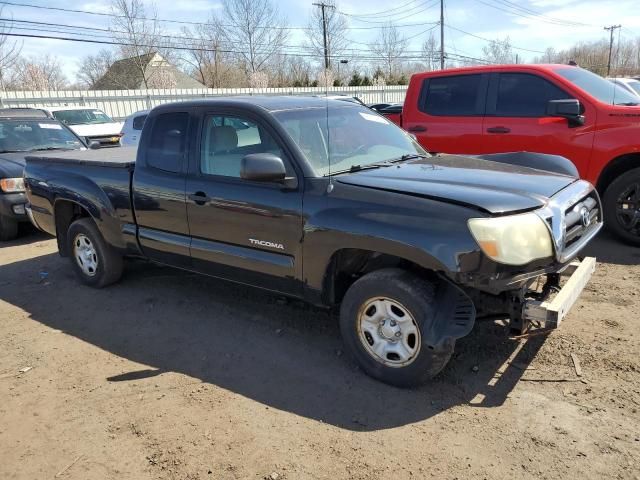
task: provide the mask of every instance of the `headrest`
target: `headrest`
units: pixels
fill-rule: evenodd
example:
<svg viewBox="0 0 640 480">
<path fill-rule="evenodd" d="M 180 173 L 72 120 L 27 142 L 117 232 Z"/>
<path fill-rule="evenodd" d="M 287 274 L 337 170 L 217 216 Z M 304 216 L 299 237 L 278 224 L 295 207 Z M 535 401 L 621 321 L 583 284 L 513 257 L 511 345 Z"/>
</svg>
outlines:
<svg viewBox="0 0 640 480">
<path fill-rule="evenodd" d="M 212 128 L 210 140 L 210 146 L 213 152 L 234 150 L 238 145 L 238 137 L 235 129 L 231 126 L 221 126 Z"/>
</svg>

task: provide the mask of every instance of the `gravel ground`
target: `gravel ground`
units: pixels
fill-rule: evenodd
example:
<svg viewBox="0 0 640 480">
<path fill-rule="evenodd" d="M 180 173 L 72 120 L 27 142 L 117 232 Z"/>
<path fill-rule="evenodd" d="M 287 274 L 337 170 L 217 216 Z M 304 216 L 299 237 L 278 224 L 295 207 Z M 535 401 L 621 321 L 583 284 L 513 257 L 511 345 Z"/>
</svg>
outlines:
<svg viewBox="0 0 640 480">
<path fill-rule="evenodd" d="M 640 375 L 638 323 L 640 319 L 640 249 L 623 246 L 603 233 L 588 249 L 599 261 L 596 274 L 561 328 L 549 335 L 514 341 L 500 323 L 478 323 L 471 335 L 460 341 L 449 367 L 428 385 L 418 390 L 399 390 L 367 378 L 343 352 L 335 317 L 296 302 L 287 302 L 267 293 L 140 262 L 130 263 L 121 283 L 100 291 L 79 285 L 66 261 L 57 255 L 55 240 L 26 230 L 18 240 L 0 246 L 0 479 L 451 479 L 640 478 Z M 570 354 L 578 358 L 583 376 L 577 376 Z"/>
</svg>

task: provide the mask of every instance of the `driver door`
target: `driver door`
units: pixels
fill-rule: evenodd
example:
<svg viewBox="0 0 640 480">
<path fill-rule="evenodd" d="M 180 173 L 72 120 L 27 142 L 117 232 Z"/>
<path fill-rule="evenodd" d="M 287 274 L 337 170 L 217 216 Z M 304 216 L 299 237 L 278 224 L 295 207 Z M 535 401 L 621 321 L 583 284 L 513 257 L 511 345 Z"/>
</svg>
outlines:
<svg viewBox="0 0 640 480">
<path fill-rule="evenodd" d="M 192 156 L 186 184 L 188 221 L 191 238 L 191 252 L 193 268 L 203 273 L 290 294 L 301 293 L 301 288 L 296 279 L 301 278 L 302 196 L 302 183 L 299 178 L 298 187 L 285 189 L 283 184 L 243 180 L 240 176 L 241 161 L 245 155 L 255 153 L 271 153 L 281 158 L 287 167 L 287 176 L 298 176 L 276 134 L 265 123 L 235 111 L 206 111 L 201 120 L 201 132 L 199 146 Z"/>
</svg>

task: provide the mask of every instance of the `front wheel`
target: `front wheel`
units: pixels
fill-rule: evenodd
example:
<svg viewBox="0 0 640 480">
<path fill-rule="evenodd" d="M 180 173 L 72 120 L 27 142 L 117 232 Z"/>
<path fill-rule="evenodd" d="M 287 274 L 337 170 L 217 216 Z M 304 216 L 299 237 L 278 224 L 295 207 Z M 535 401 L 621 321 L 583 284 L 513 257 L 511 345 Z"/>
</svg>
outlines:
<svg viewBox="0 0 640 480">
<path fill-rule="evenodd" d="M 120 278 L 123 268 L 123 260 L 121 255 L 106 243 L 93 220 L 89 218 L 82 218 L 73 222 L 68 229 L 67 238 L 69 242 L 68 250 L 71 263 L 78 278 L 85 284 L 93 287 L 100 288 L 115 282 Z"/>
<path fill-rule="evenodd" d="M 611 183 L 605 192 L 603 200 L 604 206 L 604 218 L 608 229 L 620 239 L 632 245 L 640 246 L 640 167 L 624 173 Z"/>
<path fill-rule="evenodd" d="M 452 355 L 455 341 L 450 341 L 435 349 L 425 342 L 428 330 L 435 318 L 435 286 L 405 270 L 390 268 L 372 272 L 358 279 L 348 290 L 341 305 L 340 324 L 343 340 L 347 348 L 367 374 L 386 383 L 402 387 L 416 386 L 424 383 L 442 370 Z"/>
</svg>

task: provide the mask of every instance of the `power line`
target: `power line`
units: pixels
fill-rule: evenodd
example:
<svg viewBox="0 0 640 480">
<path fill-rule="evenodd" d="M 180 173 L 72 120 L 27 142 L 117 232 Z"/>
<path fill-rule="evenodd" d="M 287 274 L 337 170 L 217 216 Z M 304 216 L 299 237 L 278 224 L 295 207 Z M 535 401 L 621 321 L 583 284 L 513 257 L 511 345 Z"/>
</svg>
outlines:
<svg viewBox="0 0 640 480">
<path fill-rule="evenodd" d="M 124 16 L 110 13 L 100 12 L 94 12 L 76 9 L 70 9 L 59 7 L 54 7 L 24 3 L 12 2 L 2 0 L 0 5 L 8 5 L 16 7 L 20 7 L 76 13 L 90 15 L 112 18 L 125 18 Z M 137 20 L 155 21 L 162 22 L 198 26 L 210 26 L 209 22 L 198 22 L 182 20 L 157 18 L 157 19 L 138 17 Z M 283 26 L 281 27 L 264 25 L 257 28 L 269 29 L 290 30 L 311 30 L 311 27 L 305 26 Z M 381 28 L 378 26 L 356 26 L 347 28 L 350 30 L 371 30 Z M 416 23 L 396 24 L 395 26 L 399 28 L 405 28 L 425 25 L 424 22 Z M 220 24 L 225 27 L 235 26 L 236 25 Z"/>
<path fill-rule="evenodd" d="M 571 20 L 564 20 L 548 16 L 524 6 L 519 5 L 511 1 L 507 0 L 492 0 L 495 2 L 499 2 L 504 5 L 518 11 L 535 16 L 548 21 L 553 22 L 564 23 L 568 25 L 585 26 L 595 26 L 597 25 L 588 24 Z"/>
<path fill-rule="evenodd" d="M 344 12 L 339 12 L 357 21 L 361 21 L 369 23 L 383 23 L 391 21 L 399 20 L 422 13 L 430 8 L 431 8 L 435 5 L 426 6 L 433 0 L 425 0 L 425 1 L 412 7 L 404 9 L 401 11 L 393 14 L 371 17 L 367 15 L 351 14 Z M 402 18 L 392 18 L 398 15 L 402 15 Z"/>
<path fill-rule="evenodd" d="M 555 25 L 575 27 L 582 26 L 593 26 L 586 24 L 581 24 L 577 22 L 565 21 L 558 19 L 554 19 L 550 17 L 545 17 L 538 15 L 526 14 L 513 9 L 510 5 L 503 3 L 496 5 L 483 0 L 476 0 L 479 2 L 491 8 L 493 8 L 502 12 L 528 19 L 532 19 Z M 493 0 L 497 2 L 502 0 Z"/>
<path fill-rule="evenodd" d="M 424 4 L 431 2 L 431 5 L 425 7 L 418 11 L 409 13 L 405 12 L 402 12 L 403 17 L 394 18 L 393 21 L 398 21 L 413 17 L 417 15 L 425 12 L 437 4 L 438 0 L 427 0 Z M 371 20 L 359 18 L 350 14 L 346 14 L 345 12 L 339 11 L 339 13 L 348 17 L 357 22 L 362 22 L 370 24 L 384 24 L 389 23 L 392 19 L 380 20 Z"/>
<path fill-rule="evenodd" d="M 465 34 L 488 42 L 494 42 L 496 39 L 491 39 L 477 35 L 473 33 L 460 29 L 449 24 L 446 24 L 448 28 Z M 543 54 L 546 52 L 516 46 L 510 45 L 513 49 L 535 53 L 539 53 Z"/>
<path fill-rule="evenodd" d="M 366 17 L 373 16 L 380 16 L 378 15 L 386 16 L 386 13 L 399 10 L 404 8 L 418 0 L 411 0 L 407 2 L 393 8 L 376 12 L 360 14 L 352 14 L 345 12 L 340 12 L 345 15 L 350 16 Z"/>
</svg>

